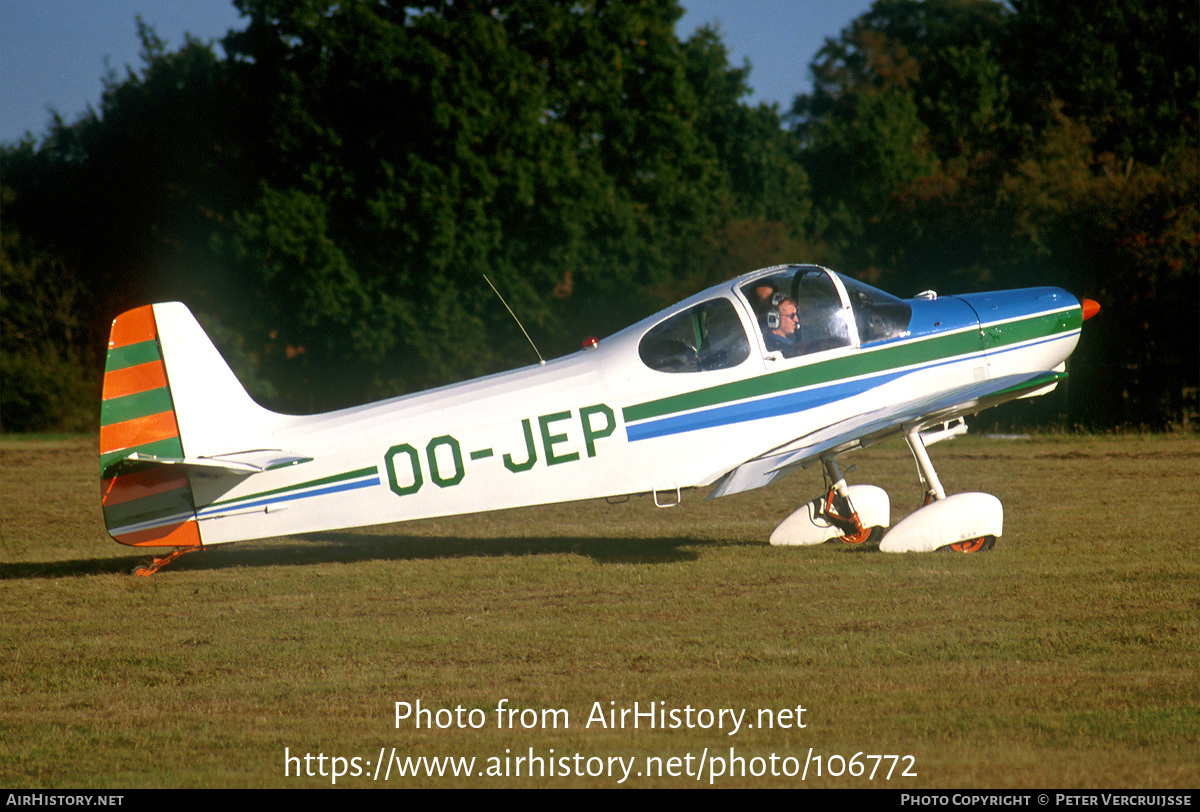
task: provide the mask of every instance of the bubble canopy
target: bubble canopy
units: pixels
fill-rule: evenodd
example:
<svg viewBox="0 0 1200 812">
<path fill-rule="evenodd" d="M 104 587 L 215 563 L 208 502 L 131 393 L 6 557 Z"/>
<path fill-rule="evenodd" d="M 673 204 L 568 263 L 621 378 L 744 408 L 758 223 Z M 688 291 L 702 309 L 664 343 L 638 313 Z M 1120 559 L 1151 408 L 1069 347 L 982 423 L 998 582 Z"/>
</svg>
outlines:
<svg viewBox="0 0 1200 812">
<path fill-rule="evenodd" d="M 718 286 L 685 304 L 646 331 L 639 344 L 640 360 L 652 369 L 673 374 L 733 368 L 748 360 L 754 347 L 787 359 L 882 341 L 906 334 L 912 313 L 910 304 L 876 288 L 815 265 L 787 265 L 751 274 L 728 285 Z"/>
</svg>

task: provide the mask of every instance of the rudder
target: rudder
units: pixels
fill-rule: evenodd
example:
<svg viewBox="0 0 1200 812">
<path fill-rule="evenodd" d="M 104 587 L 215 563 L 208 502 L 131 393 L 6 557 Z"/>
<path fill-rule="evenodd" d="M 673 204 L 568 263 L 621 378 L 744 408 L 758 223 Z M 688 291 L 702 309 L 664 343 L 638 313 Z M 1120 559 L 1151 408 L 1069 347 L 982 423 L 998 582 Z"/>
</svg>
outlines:
<svg viewBox="0 0 1200 812">
<path fill-rule="evenodd" d="M 163 546 L 190 547 L 202 545 L 188 473 L 179 467 L 130 462 L 130 455 L 183 458 L 184 450 L 152 304 L 122 313 L 113 323 L 107 351 L 101 406 L 100 451 L 103 513 L 108 533 L 120 543 L 136 546 Z"/>
</svg>

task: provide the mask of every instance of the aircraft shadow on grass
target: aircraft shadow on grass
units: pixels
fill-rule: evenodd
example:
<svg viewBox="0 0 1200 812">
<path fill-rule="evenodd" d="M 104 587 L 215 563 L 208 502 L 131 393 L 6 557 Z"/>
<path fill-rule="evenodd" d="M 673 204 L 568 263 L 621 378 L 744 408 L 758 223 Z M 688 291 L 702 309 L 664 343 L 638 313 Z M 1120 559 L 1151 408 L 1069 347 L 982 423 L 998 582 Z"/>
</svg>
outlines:
<svg viewBox="0 0 1200 812">
<path fill-rule="evenodd" d="M 397 536 L 331 532 L 310 535 L 303 540 L 277 541 L 213 549 L 180 560 L 172 569 L 177 572 L 219 570 L 240 567 L 316 566 L 326 564 L 352 564 L 379 561 L 428 560 L 481 557 L 511 557 L 570 554 L 585 557 L 599 564 L 659 564 L 698 561 L 704 549 L 729 546 L 765 546 L 758 542 L 732 542 L 680 537 L 615 539 L 611 538 L 551 537 L 508 539 L 480 539 L 437 536 Z M 7 564 L 0 580 L 54 579 L 107 574 L 127 575 L 144 562 L 144 556 L 113 557 Z M 877 543 L 849 546 L 831 543 L 824 545 L 841 554 L 878 553 Z"/>
<path fill-rule="evenodd" d="M 310 566 L 326 564 L 351 564 L 378 561 L 432 560 L 436 559 L 573 554 L 589 558 L 598 563 L 660 564 L 693 561 L 701 557 L 697 548 L 728 545 L 724 542 L 689 538 L 623 539 L 570 537 L 503 539 L 481 539 L 423 536 L 368 535 L 349 533 L 320 533 L 301 540 L 283 541 L 211 549 L 181 560 L 173 568 L 176 572 L 215 570 L 239 567 Z M 50 579 L 109 574 L 127 574 L 144 562 L 144 556 L 119 556 L 8 564 L 0 580 Z"/>
</svg>

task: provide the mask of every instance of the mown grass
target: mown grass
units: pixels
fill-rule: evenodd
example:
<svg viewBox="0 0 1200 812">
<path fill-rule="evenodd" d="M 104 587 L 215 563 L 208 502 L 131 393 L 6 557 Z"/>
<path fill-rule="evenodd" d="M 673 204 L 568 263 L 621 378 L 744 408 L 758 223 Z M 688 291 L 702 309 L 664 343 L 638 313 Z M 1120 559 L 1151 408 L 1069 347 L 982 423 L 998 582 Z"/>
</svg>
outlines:
<svg viewBox="0 0 1200 812">
<path fill-rule="evenodd" d="M 1008 442 L 966 438 L 934 447 L 932 454 L 948 490 L 994 492 L 1006 504 L 1006 534 L 991 554 L 890 556 L 851 548 L 773 549 L 762 543 L 776 522 L 820 488 L 819 475 L 803 471 L 764 491 L 708 502 L 691 493 L 678 508 L 658 511 L 648 499 L 557 506 L 236 545 L 187 556 L 149 580 L 127 575 L 147 554 L 111 543 L 101 526 L 94 439 L 0 440 L 0 584 L 4 619 L 0 641 L 0 784 L 11 787 L 173 787 L 326 786 L 330 779 L 284 777 L 284 751 L 376 760 L 382 746 L 404 755 L 449 756 L 556 755 L 664 757 L 736 752 L 743 757 L 891 753 L 915 755 L 916 778 L 807 777 L 811 786 L 972 787 L 1193 787 L 1200 783 L 1200 497 L 1200 439 L 1185 437 L 1063 437 Z M 805 708 L 804 730 L 586 729 L 593 702 L 718 709 Z M 887 487 L 898 519 L 919 497 L 911 461 L 901 444 L 848 456 L 862 468 L 849 479 Z M 485 708 L 483 730 L 395 727 L 393 702 L 419 700 L 428 708 Z M 613 778 L 393 778 L 389 786 L 613 786 Z M 493 709 L 502 697 L 515 707 L 568 710 L 570 729 L 497 730 Z M 799 785 L 797 777 L 718 778 L 717 786 Z M 642 776 L 632 786 L 692 786 L 695 778 Z M 338 786 L 379 786 L 364 777 L 345 777 Z"/>
</svg>

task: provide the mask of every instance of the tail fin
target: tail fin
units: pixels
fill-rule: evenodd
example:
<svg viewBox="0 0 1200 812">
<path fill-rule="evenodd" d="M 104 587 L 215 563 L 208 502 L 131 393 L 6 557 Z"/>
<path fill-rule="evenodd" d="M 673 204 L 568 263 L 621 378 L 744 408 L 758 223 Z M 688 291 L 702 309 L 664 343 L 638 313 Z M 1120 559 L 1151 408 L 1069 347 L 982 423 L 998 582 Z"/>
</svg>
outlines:
<svg viewBox="0 0 1200 812">
<path fill-rule="evenodd" d="M 271 446 L 270 437 L 285 417 L 263 409 L 250 398 L 187 308 L 178 302 L 145 306 L 123 313 L 113 322 L 106 360 L 101 409 L 100 450 L 103 513 L 108 531 L 118 542 L 136 546 L 202 546 L 190 471 L 197 465 L 243 477 L 265 467 L 240 460 L 238 452 L 253 448 L 255 464 Z M 281 452 L 266 455 L 275 465 L 297 463 L 305 458 L 280 456 Z"/>
<path fill-rule="evenodd" d="M 152 304 L 123 313 L 113 322 L 106 360 L 101 409 L 100 454 L 104 519 L 110 535 L 122 543 L 137 546 L 201 546 L 187 471 L 164 466 L 120 464 L 133 453 L 165 458 L 184 458 L 183 448 Z"/>
</svg>

